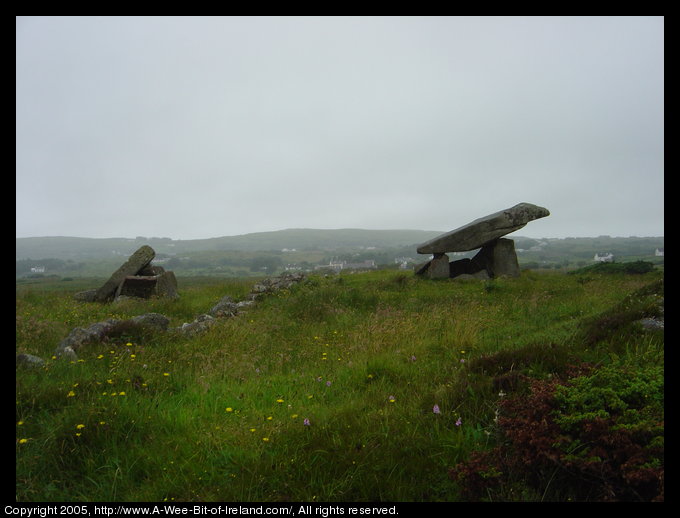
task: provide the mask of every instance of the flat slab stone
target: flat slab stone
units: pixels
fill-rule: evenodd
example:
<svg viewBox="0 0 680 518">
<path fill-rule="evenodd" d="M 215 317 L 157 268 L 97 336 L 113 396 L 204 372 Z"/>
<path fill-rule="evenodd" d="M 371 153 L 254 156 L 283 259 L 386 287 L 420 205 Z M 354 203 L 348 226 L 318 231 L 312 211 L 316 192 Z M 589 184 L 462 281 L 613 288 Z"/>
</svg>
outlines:
<svg viewBox="0 0 680 518">
<path fill-rule="evenodd" d="M 128 276 L 123 279 L 116 292 L 116 297 L 121 296 L 125 296 L 143 298 L 149 298 L 154 292 L 158 278 L 157 276 Z"/>
<path fill-rule="evenodd" d="M 468 251 L 477 249 L 505 235 L 524 227 L 530 221 L 547 216 L 551 213 L 545 208 L 528 203 L 521 203 L 512 207 L 475 220 L 463 226 L 435 238 L 420 245 L 417 249 L 418 254 L 431 254 Z"/>
</svg>

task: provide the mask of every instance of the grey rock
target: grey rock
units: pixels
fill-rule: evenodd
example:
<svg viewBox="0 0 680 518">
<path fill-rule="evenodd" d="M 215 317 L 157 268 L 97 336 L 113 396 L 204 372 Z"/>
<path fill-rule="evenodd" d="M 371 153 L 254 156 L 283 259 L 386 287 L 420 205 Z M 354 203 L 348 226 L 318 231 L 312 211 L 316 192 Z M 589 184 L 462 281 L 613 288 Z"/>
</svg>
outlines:
<svg viewBox="0 0 680 518">
<path fill-rule="evenodd" d="M 509 277 L 516 277 L 520 276 L 520 270 L 514 246 L 514 241 L 510 239 L 503 238 L 495 240 L 491 243 L 484 246 L 480 250 L 471 261 L 471 263 L 478 265 L 488 272 L 489 276 L 492 278 L 504 276 Z"/>
<path fill-rule="evenodd" d="M 287 272 L 280 276 L 267 278 L 254 285 L 249 296 L 249 300 L 256 300 L 264 295 L 273 293 L 285 289 L 289 289 L 293 286 L 305 280 L 305 275 L 299 272 L 291 273 Z"/>
<path fill-rule="evenodd" d="M 664 329 L 664 320 L 661 318 L 644 318 L 638 321 L 644 329 L 649 330 L 653 330 Z"/>
<path fill-rule="evenodd" d="M 120 320 L 110 319 L 105 321 L 92 324 L 86 328 L 78 327 L 74 328 L 65 339 L 61 341 L 57 348 L 57 354 L 61 354 L 66 348 L 76 351 L 84 345 L 91 343 L 101 342 L 107 334 Z"/>
<path fill-rule="evenodd" d="M 161 314 L 157 313 L 148 313 L 143 315 L 135 316 L 130 320 L 134 323 L 139 324 L 154 328 L 161 331 L 166 331 L 168 328 L 170 322 L 169 318 Z"/>
<path fill-rule="evenodd" d="M 427 276 L 432 279 L 448 278 L 450 274 L 449 257 L 445 254 L 435 254 L 435 256 L 430 262 L 429 266 L 427 270 Z"/>
<path fill-rule="evenodd" d="M 91 302 L 95 301 L 97 290 L 92 288 L 91 290 L 87 290 L 78 292 L 73 295 L 74 299 L 84 302 Z"/>
<path fill-rule="evenodd" d="M 37 356 L 29 354 L 17 354 L 16 357 L 16 366 L 19 367 L 37 368 L 45 366 L 45 361 L 41 358 Z"/>
<path fill-rule="evenodd" d="M 209 312 L 209 314 L 215 317 L 224 317 L 235 316 L 238 312 L 238 307 L 229 296 L 225 296 L 214 306 L 213 306 Z"/>
<path fill-rule="evenodd" d="M 131 255 L 129 259 L 115 272 L 111 276 L 104 285 L 97 289 L 94 298 L 95 301 L 103 302 L 112 299 L 116 293 L 116 291 L 121 283 L 126 277 L 135 275 L 149 265 L 155 256 L 155 252 L 149 245 L 144 245 Z"/>
<path fill-rule="evenodd" d="M 157 275 L 157 281 L 153 292 L 154 296 L 172 298 L 180 298 L 177 289 L 178 284 L 173 271 L 163 271 Z"/>
<path fill-rule="evenodd" d="M 176 330 L 184 335 L 189 336 L 194 336 L 198 334 L 202 333 L 208 330 L 216 322 L 214 318 L 210 315 L 206 314 L 200 314 L 194 321 L 190 323 L 185 323 Z"/>
<path fill-rule="evenodd" d="M 482 270 L 478 272 L 473 274 L 466 273 L 457 275 L 454 279 L 455 281 L 462 280 L 487 280 L 491 278 L 486 270 Z"/>
<path fill-rule="evenodd" d="M 545 208 L 528 203 L 521 203 L 512 207 L 475 220 L 463 226 L 435 238 L 422 244 L 416 249 L 419 254 L 432 254 L 461 251 L 475 250 L 507 234 L 515 231 L 523 227 L 529 222 L 550 215 L 549 211 Z"/>
<path fill-rule="evenodd" d="M 77 361 L 78 358 L 76 353 L 72 347 L 68 346 L 58 351 L 57 356 L 72 361 Z"/>
</svg>

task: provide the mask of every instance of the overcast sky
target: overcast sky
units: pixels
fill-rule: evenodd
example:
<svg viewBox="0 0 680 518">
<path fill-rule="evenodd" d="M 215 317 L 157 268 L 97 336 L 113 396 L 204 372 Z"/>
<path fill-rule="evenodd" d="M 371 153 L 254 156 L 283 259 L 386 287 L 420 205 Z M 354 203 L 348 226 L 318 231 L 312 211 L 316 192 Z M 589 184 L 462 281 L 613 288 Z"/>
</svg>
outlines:
<svg viewBox="0 0 680 518">
<path fill-rule="evenodd" d="M 18 17 L 16 30 L 16 236 L 136 237 L 205 238 L 293 228 L 344 228 L 449 230 L 523 201 L 547 207 L 552 214 L 516 232 L 529 237 L 663 236 L 664 146 L 664 18 L 654 17 Z"/>
</svg>

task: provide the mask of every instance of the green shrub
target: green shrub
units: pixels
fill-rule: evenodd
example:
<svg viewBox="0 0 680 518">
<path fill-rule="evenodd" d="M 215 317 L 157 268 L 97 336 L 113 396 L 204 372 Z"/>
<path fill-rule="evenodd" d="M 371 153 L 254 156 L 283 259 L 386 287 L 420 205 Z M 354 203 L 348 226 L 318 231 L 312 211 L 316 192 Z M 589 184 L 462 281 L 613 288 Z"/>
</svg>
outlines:
<svg viewBox="0 0 680 518">
<path fill-rule="evenodd" d="M 652 271 L 656 268 L 652 262 L 638 260 L 640 261 L 624 262 L 625 263 L 612 262 L 602 262 L 567 272 L 569 274 L 603 273 L 608 274 L 620 273 L 627 274 L 644 274 Z"/>
<path fill-rule="evenodd" d="M 534 499 L 551 500 L 608 501 L 664 501 L 664 455 L 663 370 L 657 366 L 636 370 L 620 365 L 612 365 L 596 370 L 583 366 L 584 372 L 566 381 L 555 380 L 533 380 L 529 395 L 519 395 L 502 401 L 498 423 L 502 439 L 501 445 L 489 451 L 476 454 L 450 471 L 450 476 L 461 485 L 463 495 L 470 500 L 484 499 L 513 500 L 532 494 Z"/>
</svg>

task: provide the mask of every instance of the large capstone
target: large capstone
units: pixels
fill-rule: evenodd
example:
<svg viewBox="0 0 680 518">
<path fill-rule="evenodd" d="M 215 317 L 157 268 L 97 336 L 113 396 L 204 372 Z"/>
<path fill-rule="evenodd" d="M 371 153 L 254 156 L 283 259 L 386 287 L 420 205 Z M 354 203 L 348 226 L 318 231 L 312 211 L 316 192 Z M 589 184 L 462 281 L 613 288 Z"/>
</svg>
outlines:
<svg viewBox="0 0 680 518">
<path fill-rule="evenodd" d="M 475 220 L 463 226 L 435 238 L 419 246 L 416 251 L 421 254 L 437 254 L 451 252 L 463 252 L 477 249 L 523 227 L 529 222 L 550 215 L 549 211 L 545 208 L 528 203 L 521 203 L 512 207 Z"/>
<path fill-rule="evenodd" d="M 521 275 L 513 241 L 502 237 L 523 227 L 532 220 L 550 215 L 548 209 L 527 203 L 521 203 L 508 209 L 477 219 L 466 225 L 437 237 L 419 246 L 417 252 L 423 254 L 433 254 L 433 258 L 429 261 L 416 266 L 416 274 L 432 278 L 491 278 L 503 276 L 516 277 Z M 448 262 L 447 252 L 463 252 L 480 249 L 474 257 Z"/>
</svg>

